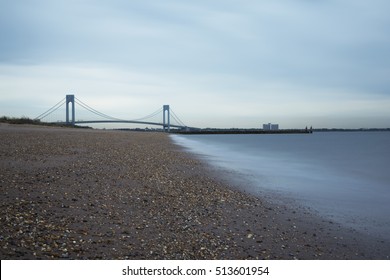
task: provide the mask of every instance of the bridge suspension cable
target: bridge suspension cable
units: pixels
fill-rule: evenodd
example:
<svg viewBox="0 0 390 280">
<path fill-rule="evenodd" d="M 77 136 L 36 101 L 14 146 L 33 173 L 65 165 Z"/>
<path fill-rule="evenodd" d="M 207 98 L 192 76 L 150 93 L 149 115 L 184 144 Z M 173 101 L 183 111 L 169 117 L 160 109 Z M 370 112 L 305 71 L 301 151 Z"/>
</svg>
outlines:
<svg viewBox="0 0 390 280">
<path fill-rule="evenodd" d="M 80 99 L 76 98 L 75 98 L 78 105 L 79 105 L 90 112 L 100 116 L 104 118 L 110 119 L 113 120 L 117 120 L 119 121 L 123 119 L 116 118 L 105 114 L 98 111 L 81 101 Z"/>
<path fill-rule="evenodd" d="M 172 118 L 181 126 L 186 127 L 186 126 L 174 112 L 171 108 L 170 110 L 170 113 Z"/>
<path fill-rule="evenodd" d="M 136 119 L 134 119 L 134 121 L 138 121 L 148 119 L 153 117 L 161 113 L 164 110 L 161 108 L 152 113 L 144 117 Z"/>
<path fill-rule="evenodd" d="M 65 104 L 65 98 L 63 98 L 63 99 L 48 110 L 36 117 L 34 120 L 42 119 L 46 117 L 51 114 L 57 110 L 63 105 Z"/>
</svg>

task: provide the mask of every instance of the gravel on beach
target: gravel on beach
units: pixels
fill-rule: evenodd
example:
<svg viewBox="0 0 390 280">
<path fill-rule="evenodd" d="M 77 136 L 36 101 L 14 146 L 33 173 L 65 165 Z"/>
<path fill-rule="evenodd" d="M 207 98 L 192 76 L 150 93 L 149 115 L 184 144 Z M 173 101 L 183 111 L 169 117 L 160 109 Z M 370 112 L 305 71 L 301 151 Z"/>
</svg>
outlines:
<svg viewBox="0 0 390 280">
<path fill-rule="evenodd" d="M 225 180 L 220 180 L 224 173 L 216 174 L 208 165 L 172 143 L 168 135 L 160 132 L 136 132 L 48 127 L 0 124 L 0 255 L 1 259 L 388 259 L 390 254 L 388 241 L 367 236 L 316 216 L 306 209 L 274 201 L 265 197 L 255 197 L 247 194 Z"/>
</svg>

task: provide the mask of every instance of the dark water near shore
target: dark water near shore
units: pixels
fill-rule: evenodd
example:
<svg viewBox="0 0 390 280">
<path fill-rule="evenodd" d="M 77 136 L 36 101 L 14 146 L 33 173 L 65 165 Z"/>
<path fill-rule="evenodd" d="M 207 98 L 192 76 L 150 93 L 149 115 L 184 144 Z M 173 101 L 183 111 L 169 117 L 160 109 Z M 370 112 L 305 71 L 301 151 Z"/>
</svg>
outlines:
<svg viewBox="0 0 390 280">
<path fill-rule="evenodd" d="M 390 236 L 390 132 L 319 132 L 311 134 L 271 135 L 188 135 L 182 136 L 172 135 L 174 142 L 198 154 L 204 155 L 213 165 L 236 171 L 252 182 L 248 185 L 249 191 L 260 194 L 264 190 L 276 192 L 294 200 L 304 206 L 309 207 L 327 218 L 373 235 L 378 235 L 385 238 Z"/>
</svg>

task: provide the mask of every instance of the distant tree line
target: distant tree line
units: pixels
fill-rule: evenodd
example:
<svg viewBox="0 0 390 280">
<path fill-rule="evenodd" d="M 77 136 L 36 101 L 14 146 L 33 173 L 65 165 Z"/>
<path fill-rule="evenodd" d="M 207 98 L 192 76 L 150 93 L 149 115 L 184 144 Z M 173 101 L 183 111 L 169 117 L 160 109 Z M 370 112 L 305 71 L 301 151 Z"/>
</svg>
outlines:
<svg viewBox="0 0 390 280">
<path fill-rule="evenodd" d="M 0 123 L 19 124 L 28 124 L 35 125 L 54 126 L 65 127 L 84 128 L 92 128 L 88 126 L 78 126 L 76 125 L 74 126 L 70 124 L 56 123 L 41 122 L 39 119 L 31 119 L 27 117 L 23 116 L 19 118 L 5 116 L 1 116 L 3 117 L 0 117 Z"/>
<path fill-rule="evenodd" d="M 19 118 L 3 116 L 1 117 L 0 118 L 0 122 L 4 123 L 17 124 L 41 124 L 40 120 L 34 120 L 24 116 Z"/>
</svg>

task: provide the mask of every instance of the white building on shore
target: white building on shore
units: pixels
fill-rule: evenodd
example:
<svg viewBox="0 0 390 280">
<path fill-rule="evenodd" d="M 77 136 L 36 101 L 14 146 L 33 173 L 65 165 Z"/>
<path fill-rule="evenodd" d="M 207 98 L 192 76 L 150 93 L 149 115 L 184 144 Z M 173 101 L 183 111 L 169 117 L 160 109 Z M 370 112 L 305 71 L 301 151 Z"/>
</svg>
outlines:
<svg viewBox="0 0 390 280">
<path fill-rule="evenodd" d="M 279 130 L 279 124 L 273 124 L 269 123 L 267 124 L 263 124 L 263 130 L 271 131 L 272 130 Z"/>
</svg>

